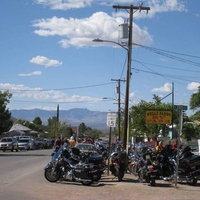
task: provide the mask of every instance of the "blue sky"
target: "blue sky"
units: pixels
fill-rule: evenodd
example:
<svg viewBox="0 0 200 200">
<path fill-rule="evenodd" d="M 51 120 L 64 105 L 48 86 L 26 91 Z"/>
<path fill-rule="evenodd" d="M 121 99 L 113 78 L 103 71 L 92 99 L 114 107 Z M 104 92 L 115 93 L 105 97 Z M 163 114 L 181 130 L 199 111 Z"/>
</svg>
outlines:
<svg viewBox="0 0 200 200">
<path fill-rule="evenodd" d="M 139 6 L 140 1 L 131 0 L 108 0 L 104 1 L 98 0 L 1 0 L 0 17 L 1 30 L 0 35 L 0 87 L 1 91 L 9 90 L 13 95 L 10 101 L 9 109 L 32 109 L 36 108 L 50 110 L 56 110 L 58 103 L 61 110 L 68 110 L 72 108 L 86 108 L 93 111 L 117 111 L 117 102 L 118 94 L 116 93 L 117 81 L 112 81 L 119 79 L 126 80 L 127 52 L 118 45 L 106 42 L 102 43 L 92 42 L 94 38 L 99 38 L 120 43 L 120 26 L 130 18 L 127 10 L 115 10 L 112 5 L 130 5 Z M 149 13 L 136 11 L 133 16 L 133 42 L 140 46 L 133 46 L 132 57 L 130 88 L 130 105 L 136 105 L 140 100 L 151 101 L 154 94 L 163 98 L 172 92 L 172 83 L 174 83 L 174 103 L 189 106 L 190 97 L 200 87 L 200 44 L 200 0 L 149 0 L 143 2 L 143 6 L 151 7 Z M 121 81 L 121 102 L 125 97 L 125 82 Z M 172 95 L 169 95 L 163 102 L 172 102 Z M 110 99 L 102 100 L 103 96 Z M 193 114 L 188 109 L 187 114 Z"/>
</svg>

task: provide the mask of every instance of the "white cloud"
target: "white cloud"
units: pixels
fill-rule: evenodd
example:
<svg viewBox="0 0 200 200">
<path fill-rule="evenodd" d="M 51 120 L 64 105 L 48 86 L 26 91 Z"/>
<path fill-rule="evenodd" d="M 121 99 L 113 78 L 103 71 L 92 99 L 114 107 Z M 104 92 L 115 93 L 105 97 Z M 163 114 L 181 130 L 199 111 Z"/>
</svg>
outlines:
<svg viewBox="0 0 200 200">
<path fill-rule="evenodd" d="M 56 60 L 51 60 L 43 56 L 35 56 L 37 57 L 33 57 L 29 62 L 36 64 L 45 66 L 46 68 L 54 66 L 52 67 L 56 67 L 62 65 L 62 62 L 60 62 Z"/>
<path fill-rule="evenodd" d="M 193 82 L 189 84 L 188 83 L 187 88 L 189 90 L 197 90 L 200 85 L 200 83 L 196 82 Z"/>
<path fill-rule="evenodd" d="M 171 92 L 172 90 L 172 84 L 168 83 L 165 83 L 167 84 L 163 84 L 165 85 L 159 88 L 155 88 L 150 91 L 153 92 Z"/>
<path fill-rule="evenodd" d="M 33 76 L 33 75 L 37 76 L 42 74 L 42 72 L 40 71 L 36 71 L 26 74 L 18 74 L 18 76 Z"/>
<path fill-rule="evenodd" d="M 105 1 L 85 0 L 35 0 L 36 4 L 41 4 L 45 6 L 49 6 L 51 10 L 65 10 L 82 8 L 91 6 L 93 4 L 91 3 L 107 6 L 111 6 L 114 4 L 120 5 L 118 4 L 127 5 L 127 4 L 132 5 L 139 6 L 140 2 L 137 0 L 109 0 Z M 187 11 L 182 1 L 174 0 L 149 0 L 144 2 L 143 6 L 145 7 L 149 6 L 150 8 L 149 16 L 153 17 L 156 13 L 172 11 Z M 123 16 L 127 17 L 128 15 L 127 11 L 121 12 L 122 11 L 115 13 L 119 16 Z M 139 17 L 146 15 L 146 11 L 142 12 L 141 13 Z"/>
<path fill-rule="evenodd" d="M 34 1 L 38 4 L 41 4 L 47 6 L 48 6 L 53 10 L 67 10 L 72 9 L 83 8 L 91 5 L 91 2 L 94 0 L 36 0 Z"/>
<path fill-rule="evenodd" d="M 30 99 L 30 101 L 34 101 L 33 100 L 37 102 L 37 99 L 41 104 L 43 100 L 44 101 L 52 102 L 72 103 L 83 102 L 87 103 L 89 102 L 91 103 L 98 102 L 102 101 L 102 98 L 100 99 L 88 96 L 83 96 L 77 95 L 69 96 L 65 93 L 58 90 L 44 90 L 41 88 L 33 88 L 27 87 L 21 84 L 22 85 L 18 85 L 6 83 L 7 84 L 0 83 L 0 90 L 9 90 L 13 95 L 11 100 L 15 101 L 14 100 L 16 99 L 24 101 L 25 100 Z"/>
<path fill-rule="evenodd" d="M 121 17 L 114 18 L 103 12 L 98 12 L 87 18 L 81 19 L 69 18 L 71 19 L 59 18 L 55 16 L 51 18 L 37 20 L 33 22 L 33 26 L 40 29 L 33 31 L 40 36 L 55 36 L 57 35 L 63 37 L 67 37 L 60 40 L 59 42 L 61 46 L 65 48 L 71 46 L 75 46 L 79 47 L 91 45 L 100 45 L 93 42 L 92 43 L 92 39 L 99 38 L 114 41 L 118 41 L 119 37 L 119 25 L 124 23 L 124 19 Z M 153 39 L 148 33 L 147 28 L 142 29 L 137 25 L 133 23 L 133 30 L 134 38 L 136 38 L 135 43 L 140 43 L 140 45 L 142 40 L 144 45 L 148 45 L 152 43 Z"/>
</svg>

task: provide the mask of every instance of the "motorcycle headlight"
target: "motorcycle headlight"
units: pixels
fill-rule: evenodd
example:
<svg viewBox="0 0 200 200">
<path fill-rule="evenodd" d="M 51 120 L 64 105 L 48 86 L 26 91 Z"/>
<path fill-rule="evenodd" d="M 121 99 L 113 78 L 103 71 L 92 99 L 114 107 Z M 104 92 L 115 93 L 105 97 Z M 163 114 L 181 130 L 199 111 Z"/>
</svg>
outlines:
<svg viewBox="0 0 200 200">
<path fill-rule="evenodd" d="M 146 160 L 149 160 L 150 159 L 150 155 L 148 154 L 145 156 Z"/>
</svg>

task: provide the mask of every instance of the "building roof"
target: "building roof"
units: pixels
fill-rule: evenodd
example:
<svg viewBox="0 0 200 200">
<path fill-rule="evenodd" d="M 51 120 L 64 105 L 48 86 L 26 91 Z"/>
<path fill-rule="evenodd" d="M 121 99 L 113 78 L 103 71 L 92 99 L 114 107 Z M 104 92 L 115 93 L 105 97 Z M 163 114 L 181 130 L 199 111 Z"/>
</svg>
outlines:
<svg viewBox="0 0 200 200">
<path fill-rule="evenodd" d="M 20 124 L 14 124 L 9 131 L 9 132 L 14 130 L 18 130 L 26 132 L 33 130 L 29 128 Z"/>
</svg>

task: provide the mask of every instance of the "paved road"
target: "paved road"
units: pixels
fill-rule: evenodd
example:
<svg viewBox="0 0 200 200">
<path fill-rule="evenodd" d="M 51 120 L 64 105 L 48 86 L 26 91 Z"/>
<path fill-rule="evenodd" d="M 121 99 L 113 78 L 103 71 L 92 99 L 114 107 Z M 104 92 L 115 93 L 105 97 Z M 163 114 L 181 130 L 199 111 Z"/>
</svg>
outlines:
<svg viewBox="0 0 200 200">
<path fill-rule="evenodd" d="M 171 182 L 157 181 L 157 186 L 153 187 L 148 186 L 146 183 L 138 183 L 137 179 L 130 174 L 126 174 L 123 182 L 119 182 L 111 176 L 104 175 L 99 183 L 99 184 L 88 187 L 84 186 L 79 183 L 62 182 L 56 183 L 50 183 L 45 179 L 43 174 L 45 165 L 49 162 L 52 150 L 35 150 L 37 151 L 12 152 L 0 152 L 0 200 L 54 200 L 58 199 L 67 200 L 129 200 L 135 199 L 162 200 L 176 199 L 185 200 L 196 200 L 200 198 L 200 183 L 195 186 L 189 186 L 185 184 L 178 184 L 178 188 L 175 188 Z"/>
</svg>

